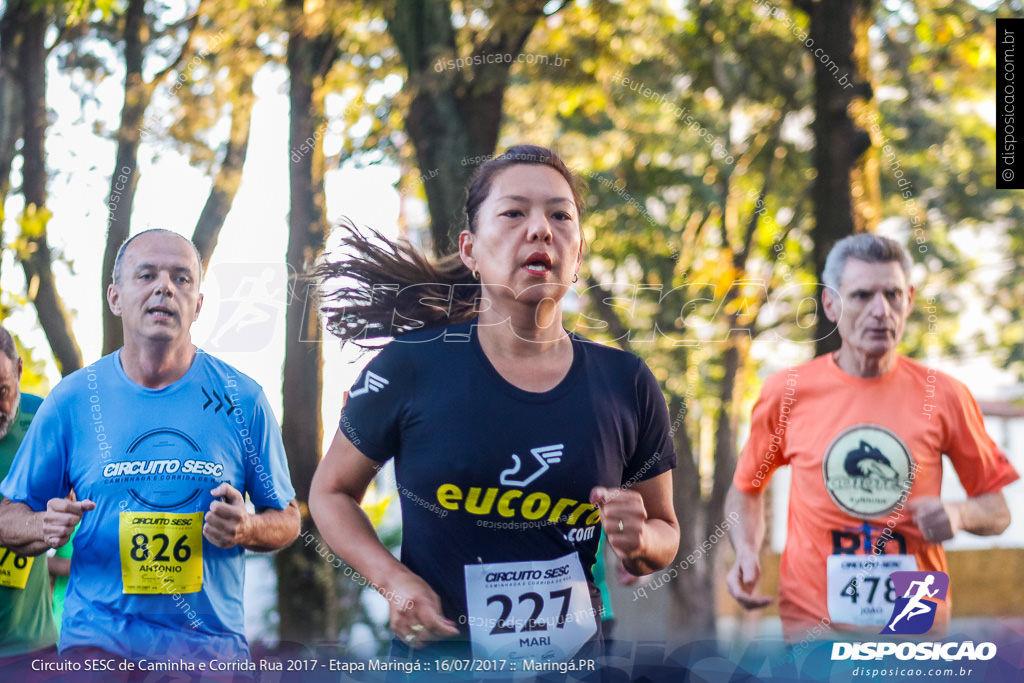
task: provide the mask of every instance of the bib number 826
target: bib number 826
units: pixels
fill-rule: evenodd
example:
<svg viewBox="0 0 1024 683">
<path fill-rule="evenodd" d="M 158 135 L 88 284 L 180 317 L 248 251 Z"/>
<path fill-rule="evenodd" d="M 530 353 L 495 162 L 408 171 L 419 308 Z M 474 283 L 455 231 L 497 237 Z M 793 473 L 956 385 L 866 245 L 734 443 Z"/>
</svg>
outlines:
<svg viewBox="0 0 1024 683">
<path fill-rule="evenodd" d="M 544 597 L 535 592 L 528 592 L 519 596 L 518 604 L 522 605 L 526 602 L 531 602 L 533 606 L 531 615 L 523 624 L 519 632 L 548 631 L 548 623 L 539 619 L 544 610 L 545 602 Z M 510 619 L 513 608 L 513 600 L 505 594 L 497 594 L 487 598 L 487 605 L 501 604 L 501 615 L 490 632 L 492 635 L 513 633 L 517 631 L 516 622 Z M 561 600 L 559 615 L 555 624 L 556 628 L 564 628 L 569 607 L 571 594 L 571 588 L 567 588 L 550 592 L 549 600 Z"/>
<path fill-rule="evenodd" d="M 132 538 L 132 544 L 130 555 L 133 560 L 140 562 L 148 561 L 150 557 L 150 540 L 145 533 L 137 533 Z M 153 546 L 160 545 L 153 556 L 153 562 L 169 562 L 173 559 L 167 552 L 172 542 L 166 534 L 158 533 L 152 536 Z M 192 551 L 187 542 L 187 537 L 183 535 L 178 538 L 171 551 L 174 560 L 180 563 L 184 563 L 191 557 Z"/>
</svg>

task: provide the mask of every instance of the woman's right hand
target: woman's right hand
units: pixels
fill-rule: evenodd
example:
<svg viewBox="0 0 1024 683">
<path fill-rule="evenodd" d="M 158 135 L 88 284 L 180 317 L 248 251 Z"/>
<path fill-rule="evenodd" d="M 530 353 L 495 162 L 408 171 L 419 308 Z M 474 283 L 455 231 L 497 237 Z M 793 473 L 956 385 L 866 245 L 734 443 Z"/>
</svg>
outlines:
<svg viewBox="0 0 1024 683">
<path fill-rule="evenodd" d="M 439 597 L 425 581 L 404 567 L 389 581 L 385 595 L 390 601 L 390 627 L 397 637 L 410 647 L 421 648 L 430 642 L 444 639 L 460 634 L 457 625 L 443 615 Z"/>
</svg>

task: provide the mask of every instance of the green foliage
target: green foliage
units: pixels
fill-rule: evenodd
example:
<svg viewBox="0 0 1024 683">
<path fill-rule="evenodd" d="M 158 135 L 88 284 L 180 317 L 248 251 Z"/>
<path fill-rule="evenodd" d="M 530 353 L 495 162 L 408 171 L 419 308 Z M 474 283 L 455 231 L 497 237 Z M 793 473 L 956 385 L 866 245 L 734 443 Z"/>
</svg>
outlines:
<svg viewBox="0 0 1024 683">
<path fill-rule="evenodd" d="M 45 373 L 47 350 L 30 349 L 24 346 L 17 335 L 13 335 L 16 346 L 23 363 L 23 369 L 21 381 L 21 388 L 24 392 L 46 397 L 50 390 L 49 381 Z"/>
<path fill-rule="evenodd" d="M 71 25 L 78 24 L 89 20 L 95 16 L 103 20 L 108 20 L 117 12 L 124 11 L 124 0 L 73 0 L 69 2 L 61 2 L 55 3 L 58 7 L 62 6 L 67 13 L 66 24 Z"/>
<path fill-rule="evenodd" d="M 1007 252 L 1004 272 L 997 280 L 993 298 L 998 310 L 994 313 L 1000 325 L 995 341 L 983 340 L 984 347 L 993 349 L 996 356 L 1004 366 L 1013 369 L 1019 379 L 1024 380 L 1024 303 L 1024 229 L 1024 209 L 1019 201 L 1006 197 L 1004 217 L 1002 224 L 1005 228 Z"/>
<path fill-rule="evenodd" d="M 875 55 L 880 136 L 889 146 L 878 160 L 885 215 L 901 222 L 903 234 L 926 274 L 919 284 L 918 305 L 908 325 L 904 349 L 919 356 L 928 348 L 947 356 L 989 353 L 1001 364 L 1023 372 L 1020 279 L 1024 255 L 1013 217 L 1024 213 L 1024 200 L 1019 193 L 995 190 L 995 135 L 983 105 L 994 100 L 995 65 L 995 18 L 1008 15 L 1010 8 L 1002 3 L 986 9 L 966 0 L 936 2 L 887 2 L 877 11 L 872 39 Z M 957 248 L 953 235 L 1000 234 L 1007 258 L 997 277 L 979 268 L 979 254 Z M 1001 323 L 995 335 L 981 334 L 965 346 L 955 342 L 958 314 L 978 305 L 986 309 L 989 317 Z M 938 323 L 930 322 L 923 306 L 935 305 Z"/>
</svg>

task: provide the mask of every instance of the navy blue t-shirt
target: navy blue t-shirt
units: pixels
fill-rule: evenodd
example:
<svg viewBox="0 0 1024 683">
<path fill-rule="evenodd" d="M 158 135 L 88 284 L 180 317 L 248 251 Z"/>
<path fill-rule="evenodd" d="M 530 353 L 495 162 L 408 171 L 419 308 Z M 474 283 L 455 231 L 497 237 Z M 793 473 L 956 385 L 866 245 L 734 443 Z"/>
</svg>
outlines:
<svg viewBox="0 0 1024 683">
<path fill-rule="evenodd" d="M 476 321 L 411 333 L 388 344 L 356 380 L 340 421 L 340 429 L 363 454 L 380 463 L 394 457 L 403 524 L 401 560 L 439 594 L 444 614 L 466 631 L 465 564 L 555 559 L 577 551 L 590 584 L 600 536 L 600 516 L 589 500 L 591 488 L 628 486 L 670 470 L 675 464 L 667 407 L 657 382 L 642 360 L 634 355 L 571 335 L 574 359 L 569 373 L 553 390 L 539 393 L 524 391 L 507 382 L 489 362 L 479 344 Z"/>
</svg>

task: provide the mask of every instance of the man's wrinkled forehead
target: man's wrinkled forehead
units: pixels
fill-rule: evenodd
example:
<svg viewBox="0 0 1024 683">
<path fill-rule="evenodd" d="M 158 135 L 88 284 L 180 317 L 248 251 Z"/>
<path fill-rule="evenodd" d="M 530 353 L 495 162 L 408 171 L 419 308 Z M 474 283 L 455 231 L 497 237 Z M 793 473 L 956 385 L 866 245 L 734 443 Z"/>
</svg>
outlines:
<svg viewBox="0 0 1024 683">
<path fill-rule="evenodd" d="M 879 291 L 897 288 L 905 291 L 910 287 L 900 262 L 896 261 L 868 261 L 851 257 L 845 263 L 840 282 L 840 290 L 847 292 L 858 290 Z"/>
<path fill-rule="evenodd" d="M 194 247 L 188 239 L 175 233 L 167 232 L 141 234 L 125 246 L 123 258 L 132 271 L 144 268 L 156 268 L 170 266 L 172 270 L 180 271 L 184 270 L 197 279 L 201 272 L 201 267 Z"/>
</svg>

